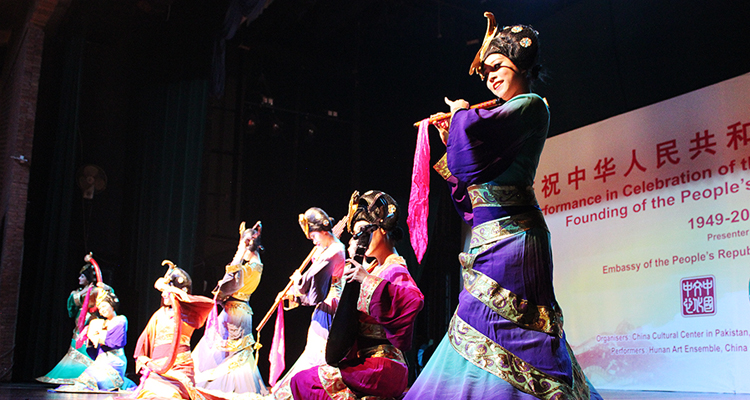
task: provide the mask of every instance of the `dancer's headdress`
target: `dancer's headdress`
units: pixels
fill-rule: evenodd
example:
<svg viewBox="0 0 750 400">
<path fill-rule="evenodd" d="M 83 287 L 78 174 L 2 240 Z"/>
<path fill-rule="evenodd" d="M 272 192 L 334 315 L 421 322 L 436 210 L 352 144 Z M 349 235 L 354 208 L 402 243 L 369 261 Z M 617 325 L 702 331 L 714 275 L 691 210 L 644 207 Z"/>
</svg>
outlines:
<svg viewBox="0 0 750 400">
<path fill-rule="evenodd" d="M 168 282 L 169 285 L 177 288 L 182 290 L 190 295 L 192 288 L 192 281 L 188 273 L 182 269 L 178 267 L 172 262 L 169 260 L 163 260 L 162 265 L 169 265 L 169 269 L 164 276 Z"/>
<path fill-rule="evenodd" d="M 249 246 L 249 250 L 253 252 L 258 251 L 263 251 L 264 249 L 261 243 L 262 224 L 261 221 L 257 221 L 255 225 L 251 228 L 245 228 L 245 220 L 240 225 L 239 232 L 241 237 L 247 234 L 251 234 L 251 240 Z"/>
<path fill-rule="evenodd" d="M 303 214 L 299 214 L 298 221 L 301 228 L 309 240 L 310 236 L 310 232 L 321 231 L 331 231 L 333 227 L 333 219 L 329 217 L 325 211 L 317 207 L 311 207 Z"/>
<path fill-rule="evenodd" d="M 113 291 L 108 290 L 99 288 L 97 288 L 96 304 L 97 308 L 100 308 L 100 305 L 105 302 L 109 304 L 113 309 L 113 310 L 117 311 L 119 307 L 119 300 Z"/>
<path fill-rule="evenodd" d="M 537 66 L 539 47 L 538 32 L 529 26 L 523 25 L 516 25 L 508 26 L 498 29 L 494 15 L 488 11 L 483 14 L 488 20 L 487 30 L 482 45 L 471 64 L 469 74 L 477 73 L 483 80 L 485 77 L 483 71 L 483 64 L 487 57 L 494 53 L 499 53 L 509 58 L 521 71 L 525 71 L 534 78 L 538 73 L 538 64 Z"/>
<path fill-rule="evenodd" d="M 357 221 L 364 220 L 379 227 L 389 232 L 394 231 L 398 229 L 399 207 L 396 201 L 390 195 L 381 191 L 371 190 L 360 196 L 358 192 L 353 193 L 350 203 L 348 222 L 347 227 L 350 233 L 354 234 L 353 229 L 354 225 Z"/>
</svg>

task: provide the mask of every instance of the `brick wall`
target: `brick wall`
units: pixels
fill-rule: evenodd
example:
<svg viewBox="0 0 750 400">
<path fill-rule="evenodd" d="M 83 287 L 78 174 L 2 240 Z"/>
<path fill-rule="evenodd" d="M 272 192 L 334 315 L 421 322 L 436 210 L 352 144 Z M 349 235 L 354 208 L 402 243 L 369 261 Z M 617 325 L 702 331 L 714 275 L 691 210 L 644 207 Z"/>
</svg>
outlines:
<svg viewBox="0 0 750 400">
<path fill-rule="evenodd" d="M 37 3 L 28 20 L 21 29 L 5 63 L 0 90 L 0 221 L 1 225 L 0 262 L 0 381 L 9 381 L 12 373 L 19 290 L 24 244 L 24 230 L 29 176 L 34 130 L 38 88 L 45 34 L 43 28 L 57 1 L 42 1 Z"/>
</svg>

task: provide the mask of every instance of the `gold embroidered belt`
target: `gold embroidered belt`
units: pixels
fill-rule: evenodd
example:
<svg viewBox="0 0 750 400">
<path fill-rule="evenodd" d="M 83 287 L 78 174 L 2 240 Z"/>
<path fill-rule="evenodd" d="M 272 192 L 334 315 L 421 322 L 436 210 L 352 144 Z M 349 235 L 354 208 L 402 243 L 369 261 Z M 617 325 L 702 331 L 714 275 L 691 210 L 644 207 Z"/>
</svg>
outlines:
<svg viewBox="0 0 750 400">
<path fill-rule="evenodd" d="M 339 368 L 328 365 L 322 365 L 318 367 L 318 376 L 322 386 L 331 399 L 336 400 L 394 400 L 376 396 L 365 396 L 359 397 L 350 389 L 349 389 L 344 381 Z M 359 350 L 358 357 L 383 357 L 403 364 L 407 364 L 403 355 L 395 346 L 385 344 L 365 349 Z"/>
<path fill-rule="evenodd" d="M 467 190 L 473 207 L 492 207 L 515 206 L 536 206 L 537 204 L 533 187 L 529 186 L 525 187 L 513 186 L 501 186 L 488 183 L 470 185 Z"/>
<path fill-rule="evenodd" d="M 243 336 L 239 339 L 234 339 L 220 340 L 214 343 L 214 347 L 216 351 L 221 351 L 233 353 L 246 349 L 251 349 L 255 342 L 253 335 L 248 333 Z"/>
<path fill-rule="evenodd" d="M 521 391 L 545 400 L 582 399 L 588 399 L 590 395 L 588 386 L 583 373 L 569 347 L 568 351 L 572 361 L 574 383 L 572 387 L 566 383 L 559 380 L 541 371 L 482 334 L 460 318 L 454 314 L 450 324 L 448 335 L 452 346 L 466 360 L 480 368 L 504 380 L 517 389 Z"/>
<path fill-rule="evenodd" d="M 491 244 L 498 241 L 524 232 L 537 227 L 547 229 L 543 214 L 539 211 L 528 212 L 509 216 L 485 222 L 472 228 L 470 247 L 474 249 L 484 245 Z"/>
<path fill-rule="evenodd" d="M 404 364 L 406 364 L 405 358 L 403 354 L 399 349 L 392 345 L 388 344 L 383 344 L 376 346 L 359 350 L 358 353 L 358 357 L 363 358 L 384 358 Z"/>
<path fill-rule="evenodd" d="M 249 315 L 253 315 L 252 309 L 249 305 L 246 300 L 240 300 L 234 297 L 233 295 L 224 303 L 223 308 L 228 312 L 231 310 L 235 311 L 239 310 Z M 236 296 L 238 293 L 235 293 Z"/>
</svg>

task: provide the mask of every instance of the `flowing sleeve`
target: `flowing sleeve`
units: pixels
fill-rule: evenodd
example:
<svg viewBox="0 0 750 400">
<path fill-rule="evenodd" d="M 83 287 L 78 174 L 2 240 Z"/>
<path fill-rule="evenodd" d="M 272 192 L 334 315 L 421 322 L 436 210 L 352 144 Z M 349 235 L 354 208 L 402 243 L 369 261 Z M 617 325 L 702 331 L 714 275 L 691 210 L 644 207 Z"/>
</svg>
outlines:
<svg viewBox="0 0 750 400">
<path fill-rule="evenodd" d="M 214 306 L 213 300 L 204 296 L 194 295 L 187 295 L 188 301 L 185 302 L 178 299 L 180 302 L 180 316 L 182 321 L 194 329 L 198 329 L 203 326 L 209 313 Z"/>
<path fill-rule="evenodd" d="M 362 283 L 357 306 L 358 310 L 375 319 L 378 324 L 382 325 L 390 342 L 402 351 L 410 350 L 411 344 L 415 318 L 423 306 L 424 299 L 423 295 L 404 266 L 398 265 L 391 265 L 381 276 L 368 275 Z"/>
<path fill-rule="evenodd" d="M 128 323 L 126 317 L 122 316 L 116 316 L 118 320 L 116 325 L 108 328 L 105 339 L 104 346 L 111 350 L 125 347 L 127 343 L 127 325 Z"/>
<path fill-rule="evenodd" d="M 452 174 L 447 165 L 447 152 L 433 167 L 447 183 L 451 192 L 451 198 L 456 209 L 465 222 L 471 225 L 473 224 L 473 211 L 471 201 L 467 189 L 467 184 L 459 180 Z"/>
<path fill-rule="evenodd" d="M 138 339 L 134 353 L 134 358 L 138 359 L 137 358 L 142 356 L 151 357 L 153 349 L 156 327 L 159 310 L 152 315 L 147 325 L 142 332 Z"/>
<path fill-rule="evenodd" d="M 75 290 L 70 293 L 67 302 L 67 306 L 68 314 L 70 318 L 76 318 L 81 307 L 78 301 L 81 291 L 79 290 Z"/>
<path fill-rule="evenodd" d="M 458 180 L 471 184 L 488 182 L 502 173 L 510 166 L 528 138 L 540 132 L 546 133 L 549 122 L 549 112 L 542 98 L 534 94 L 518 95 L 499 107 L 487 110 L 481 109 L 458 110 L 452 117 L 447 144 L 447 167 Z"/>
<path fill-rule="evenodd" d="M 333 270 L 337 263 L 343 263 L 343 254 L 336 252 L 327 250 L 316 259 L 308 270 L 302 276 L 300 281 L 295 284 L 296 288 L 300 295 L 300 303 L 304 305 L 312 306 L 324 301 L 330 288 Z M 333 249 L 332 245 L 329 249 Z"/>
<path fill-rule="evenodd" d="M 218 299 L 223 300 L 229 297 L 239 290 L 244 285 L 243 278 L 241 273 L 242 269 L 240 265 L 227 265 L 225 269 L 226 271 L 224 276 L 218 283 L 214 293 L 218 294 Z"/>
</svg>

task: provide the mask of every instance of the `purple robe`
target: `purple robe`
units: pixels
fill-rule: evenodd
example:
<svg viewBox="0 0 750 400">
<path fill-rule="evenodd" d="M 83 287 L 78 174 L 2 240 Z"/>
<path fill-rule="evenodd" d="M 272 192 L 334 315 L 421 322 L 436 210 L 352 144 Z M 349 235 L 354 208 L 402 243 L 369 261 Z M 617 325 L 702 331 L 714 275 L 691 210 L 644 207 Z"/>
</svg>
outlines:
<svg viewBox="0 0 750 400">
<path fill-rule="evenodd" d="M 470 251 L 459 255 L 465 287 L 459 295 L 459 304 L 444 341 L 428 364 L 407 395 L 406 399 L 515 398 L 524 393 L 540 398 L 595 398 L 566 341 L 562 326 L 562 314 L 554 295 L 550 235 L 534 196 L 532 185 L 549 126 L 549 111 L 542 98 L 534 94 L 522 94 L 493 109 L 460 110 L 454 113 L 450 125 L 446 156 L 435 167 L 449 184 L 457 211 L 472 228 Z M 480 374 L 490 374 L 495 377 L 488 379 Z"/>
</svg>

